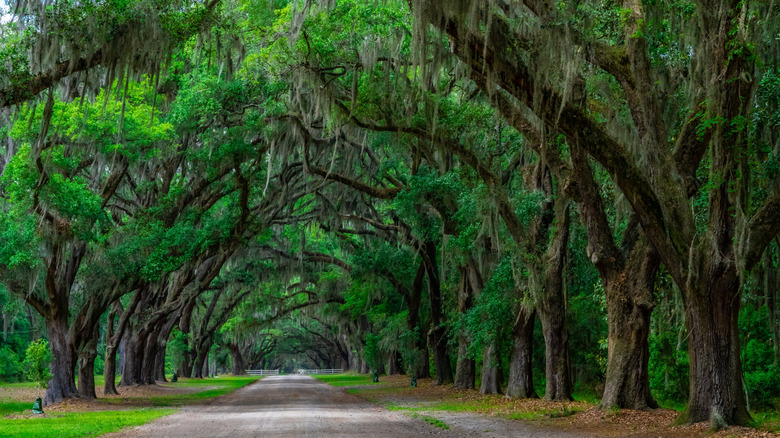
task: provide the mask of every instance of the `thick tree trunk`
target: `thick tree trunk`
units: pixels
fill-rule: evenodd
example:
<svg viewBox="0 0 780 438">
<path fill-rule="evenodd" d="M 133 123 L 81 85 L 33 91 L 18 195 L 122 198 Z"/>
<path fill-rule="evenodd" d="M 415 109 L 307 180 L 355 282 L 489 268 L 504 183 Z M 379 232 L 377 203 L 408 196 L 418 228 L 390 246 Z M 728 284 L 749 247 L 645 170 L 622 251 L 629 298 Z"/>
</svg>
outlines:
<svg viewBox="0 0 780 438">
<path fill-rule="evenodd" d="M 398 375 L 403 374 L 403 366 L 401 356 L 398 351 L 394 351 L 390 354 L 388 371 L 388 375 Z"/>
<path fill-rule="evenodd" d="M 44 400 L 44 405 L 48 405 L 62 401 L 64 399 L 72 397 L 77 394 L 74 372 L 75 366 L 75 357 L 72 344 L 69 337 L 69 328 L 67 322 L 67 311 L 63 315 L 57 318 L 47 320 L 46 323 L 49 334 L 49 344 L 53 356 L 51 367 L 52 379 L 48 382 L 48 386 Z"/>
<path fill-rule="evenodd" d="M 411 290 L 405 297 L 406 303 L 409 310 L 407 322 L 408 329 L 411 331 L 417 330 L 419 335 L 416 340 L 416 346 L 423 354 L 423 359 L 415 373 L 417 378 L 425 378 L 430 377 L 429 354 L 426 336 L 426 331 L 427 323 L 420 319 L 420 310 L 426 270 L 426 262 L 422 261 L 416 273 Z"/>
<path fill-rule="evenodd" d="M 474 389 L 476 376 L 476 361 L 469 357 L 468 349 L 470 344 L 470 338 L 465 328 L 461 327 L 458 337 L 458 351 L 455 376 L 454 381 L 454 387 L 464 389 Z M 466 266 L 461 269 L 461 279 L 458 291 L 458 311 L 463 317 L 472 308 L 475 288 L 471 285 L 470 271 L 475 268 L 473 260 L 469 260 Z M 471 274 L 479 278 L 478 272 Z M 481 278 L 478 281 L 481 290 Z"/>
<path fill-rule="evenodd" d="M 166 345 L 161 345 L 158 349 L 155 360 L 155 370 L 154 381 L 167 382 L 167 380 L 165 376 L 166 370 L 165 356 L 166 352 L 165 353 Z"/>
<path fill-rule="evenodd" d="M 690 394 L 687 413 L 689 422 L 710 421 L 717 427 L 727 424 L 747 424 L 751 419 L 747 410 L 745 396 L 742 385 L 742 374 L 738 320 L 741 296 L 740 283 L 736 267 L 722 259 L 715 259 L 716 255 L 710 255 L 711 259 L 702 261 L 698 266 L 697 279 L 687 294 L 686 322 L 689 336 L 690 378 Z"/>
<path fill-rule="evenodd" d="M 165 376 L 166 370 L 166 364 L 165 360 L 167 344 L 169 338 L 172 330 L 176 323 L 180 318 L 178 316 L 174 317 L 169 317 L 169 320 L 163 324 L 161 329 L 156 337 L 158 346 L 157 347 L 157 352 L 155 362 L 156 366 L 155 367 L 154 380 L 157 381 L 168 382 Z"/>
<path fill-rule="evenodd" d="M 96 398 L 95 386 L 94 367 L 95 360 L 97 356 L 97 333 L 94 334 L 79 354 L 78 361 L 78 379 L 77 390 L 80 396 L 90 400 Z"/>
<path fill-rule="evenodd" d="M 542 326 L 545 343 L 545 364 L 546 384 L 545 399 L 552 400 L 572 400 L 571 391 L 571 381 L 569 373 L 568 330 L 566 324 L 566 314 L 567 304 L 563 289 L 563 275 L 564 261 L 568 245 L 569 223 L 568 207 L 565 201 L 561 200 L 556 203 L 555 210 L 555 235 L 546 252 L 546 264 L 540 269 L 544 271 L 542 289 L 538 295 L 537 310 Z"/>
<path fill-rule="evenodd" d="M 518 312 L 518 316 L 513 329 L 513 348 L 510 363 L 509 378 L 506 390 L 506 398 L 538 398 L 534 387 L 532 369 L 533 336 L 535 317 L 535 310 L 528 310 L 524 308 L 520 308 Z"/>
<path fill-rule="evenodd" d="M 448 384 L 453 382 L 453 376 L 448 351 L 448 341 L 446 335 L 446 330 L 442 305 L 441 285 L 438 271 L 436 243 L 430 241 L 425 243 L 426 259 L 426 270 L 428 277 L 430 305 L 431 305 L 432 339 L 434 354 L 434 358 L 436 369 L 436 385 Z"/>
<path fill-rule="evenodd" d="M 552 309 L 539 310 L 545 342 L 545 368 L 546 382 L 545 399 L 552 400 L 572 400 L 568 361 L 568 333 L 565 324 L 565 312 Z"/>
<path fill-rule="evenodd" d="M 82 354 L 78 362 L 79 363 L 78 384 L 78 394 L 86 399 L 96 399 L 94 369 L 94 364 L 96 356 L 95 352 Z"/>
<path fill-rule="evenodd" d="M 233 375 L 240 375 L 244 374 L 245 370 L 245 366 L 243 357 L 240 350 L 237 345 L 232 343 L 227 343 L 231 357 L 231 361 L 233 366 Z"/>
<path fill-rule="evenodd" d="M 431 377 L 430 370 L 430 350 L 429 346 L 431 342 L 431 336 L 426 335 L 426 333 L 430 333 L 429 326 L 429 321 L 421 322 L 420 329 L 420 335 L 417 340 L 417 348 L 420 350 L 422 358 L 415 372 L 415 377 L 420 378 L 427 378 Z"/>
<path fill-rule="evenodd" d="M 116 379 L 116 347 L 107 342 L 106 347 L 105 361 L 104 368 L 104 395 L 112 394 L 114 395 L 118 395 L 116 388 L 115 377 Z"/>
<path fill-rule="evenodd" d="M 104 395 L 112 394 L 117 395 L 118 393 L 115 385 L 116 363 L 116 342 L 114 324 L 118 308 L 121 308 L 119 303 L 117 303 L 108 314 L 106 332 L 106 342 L 104 366 Z"/>
<path fill-rule="evenodd" d="M 157 343 L 157 336 L 159 333 L 159 327 L 146 337 L 146 341 L 143 346 L 143 359 L 141 362 L 140 373 L 141 371 L 139 384 L 146 385 L 151 385 L 155 384 L 155 376 L 158 365 L 156 361 L 159 347 Z"/>
<path fill-rule="evenodd" d="M 183 353 L 183 355 L 180 376 L 187 378 L 191 378 L 194 365 L 193 362 L 193 354 L 188 350 Z"/>
<path fill-rule="evenodd" d="M 493 342 L 486 348 L 483 359 L 482 376 L 480 390 L 480 394 L 501 394 L 501 382 L 503 378 L 501 370 L 500 361 L 498 357 L 495 342 Z"/>
<path fill-rule="evenodd" d="M 123 386 L 142 385 L 146 383 L 143 380 L 143 365 L 145 361 L 145 354 L 146 341 L 148 334 L 141 331 L 140 332 L 128 331 L 123 339 L 125 355 L 122 370 L 122 377 L 118 386 Z"/>
<path fill-rule="evenodd" d="M 649 352 L 648 337 L 650 329 L 650 319 L 653 307 L 653 291 L 656 272 L 659 262 L 655 250 L 644 242 L 636 243 L 634 250 L 627 260 L 623 271 L 611 279 L 605 280 L 605 288 L 609 330 L 608 339 L 608 357 L 605 387 L 601 403 L 602 408 L 618 408 L 637 409 L 656 408 L 657 404 L 650 393 L 648 364 L 649 360 Z"/>
<path fill-rule="evenodd" d="M 475 389 L 476 369 L 476 361 L 468 356 L 468 347 L 470 342 L 466 333 L 461 332 L 459 336 L 458 356 L 454 381 L 454 387 L 462 389 Z"/>
<path fill-rule="evenodd" d="M 198 350 L 196 354 L 195 359 L 193 370 L 193 378 L 203 378 L 207 376 L 209 371 L 207 362 L 208 354 L 211 344 L 210 339 L 199 344 L 202 346 Z"/>
</svg>

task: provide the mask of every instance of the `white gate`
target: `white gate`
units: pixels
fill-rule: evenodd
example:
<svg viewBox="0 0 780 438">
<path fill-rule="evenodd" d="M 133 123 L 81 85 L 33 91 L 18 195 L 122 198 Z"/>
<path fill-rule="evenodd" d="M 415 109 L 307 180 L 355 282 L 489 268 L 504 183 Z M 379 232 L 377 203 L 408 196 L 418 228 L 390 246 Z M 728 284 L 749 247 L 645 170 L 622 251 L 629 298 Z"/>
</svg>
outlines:
<svg viewBox="0 0 780 438">
<path fill-rule="evenodd" d="M 275 375 L 279 375 L 279 371 L 280 370 L 277 369 L 273 370 L 246 370 L 246 373 L 250 375 L 256 376 Z"/>
<path fill-rule="evenodd" d="M 313 374 L 335 374 L 342 373 L 345 371 L 342 369 L 301 369 L 297 372 L 300 374 L 308 375 Z"/>
</svg>

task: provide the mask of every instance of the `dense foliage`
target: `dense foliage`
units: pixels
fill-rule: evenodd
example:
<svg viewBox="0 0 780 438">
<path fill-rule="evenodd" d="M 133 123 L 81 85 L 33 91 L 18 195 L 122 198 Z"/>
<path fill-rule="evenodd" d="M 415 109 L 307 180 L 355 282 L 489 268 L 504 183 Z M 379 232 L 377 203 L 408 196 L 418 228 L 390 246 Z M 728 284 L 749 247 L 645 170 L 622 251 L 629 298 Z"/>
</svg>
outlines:
<svg viewBox="0 0 780 438">
<path fill-rule="evenodd" d="M 747 424 L 750 410 L 772 409 L 780 396 L 780 46 L 777 4 L 726 1 L 512 2 L 213 0 L 197 2 L 125 0 L 101 2 L 11 2 L 11 13 L 0 24 L 0 313 L 3 317 L 0 380 L 21 380 L 44 353 L 34 341 L 45 336 L 53 354 L 46 404 L 74 396 L 95 397 L 94 373 L 106 373 L 104 392 L 117 392 L 113 376 L 121 374 L 121 385 L 152 384 L 172 372 L 191 377 L 258 368 L 349 368 L 360 372 L 399 373 L 489 393 L 563 400 L 594 394 L 605 408 L 646 408 L 687 402 L 687 420 Z"/>
</svg>

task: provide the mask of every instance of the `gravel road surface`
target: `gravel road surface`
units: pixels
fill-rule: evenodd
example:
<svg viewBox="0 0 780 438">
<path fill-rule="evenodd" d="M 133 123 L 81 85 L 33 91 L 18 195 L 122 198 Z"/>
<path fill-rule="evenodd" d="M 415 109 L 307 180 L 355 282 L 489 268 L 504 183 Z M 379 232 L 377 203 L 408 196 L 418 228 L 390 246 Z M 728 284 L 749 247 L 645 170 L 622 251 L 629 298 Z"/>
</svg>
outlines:
<svg viewBox="0 0 780 438">
<path fill-rule="evenodd" d="M 576 435 L 553 431 L 537 429 L 520 422 L 489 418 L 477 415 L 448 413 L 440 418 L 451 425 L 449 430 L 441 429 L 398 411 L 390 411 L 310 377 L 299 375 L 270 376 L 213 401 L 209 404 L 185 407 L 178 413 L 138 427 L 107 436 L 114 437 L 323 437 L 379 437 L 408 438 L 426 436 L 467 437 L 505 437 L 568 438 Z"/>
</svg>

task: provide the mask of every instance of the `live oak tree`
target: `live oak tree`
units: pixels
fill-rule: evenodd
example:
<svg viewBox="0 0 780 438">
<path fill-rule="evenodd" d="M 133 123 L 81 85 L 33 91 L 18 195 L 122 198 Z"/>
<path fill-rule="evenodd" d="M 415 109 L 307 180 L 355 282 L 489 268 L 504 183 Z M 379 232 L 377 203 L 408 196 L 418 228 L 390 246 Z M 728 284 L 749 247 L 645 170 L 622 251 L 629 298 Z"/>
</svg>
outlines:
<svg viewBox="0 0 780 438">
<path fill-rule="evenodd" d="M 671 2 L 437 1 L 323 2 L 244 0 L 185 3 L 137 0 L 127 3 L 95 2 L 13 3 L 13 21 L 0 24 L 0 133 L 3 206 L 0 210 L 0 281 L 27 312 L 3 297 L 4 353 L 19 338 L 14 329 L 44 323 L 56 366 L 46 403 L 74 396 L 94 398 L 94 367 L 105 357 L 106 393 L 116 393 L 114 374 L 120 370 L 123 386 L 164 381 L 168 359 L 175 350 L 179 374 L 200 377 L 214 370 L 208 358 L 216 351 L 220 368 L 229 355 L 234 373 L 253 367 L 337 367 L 436 377 L 438 383 L 474 389 L 479 368 L 482 392 L 506 392 L 507 397 L 535 397 L 543 373 L 547 399 L 571 400 L 572 386 L 603 388 L 602 408 L 649 408 L 663 398 L 688 399 L 688 421 L 712 420 L 714 426 L 749 422 L 746 394 L 766 405 L 780 389 L 780 380 L 772 377 L 780 353 L 778 311 L 778 126 L 777 5 L 726 1 Z"/>
</svg>

